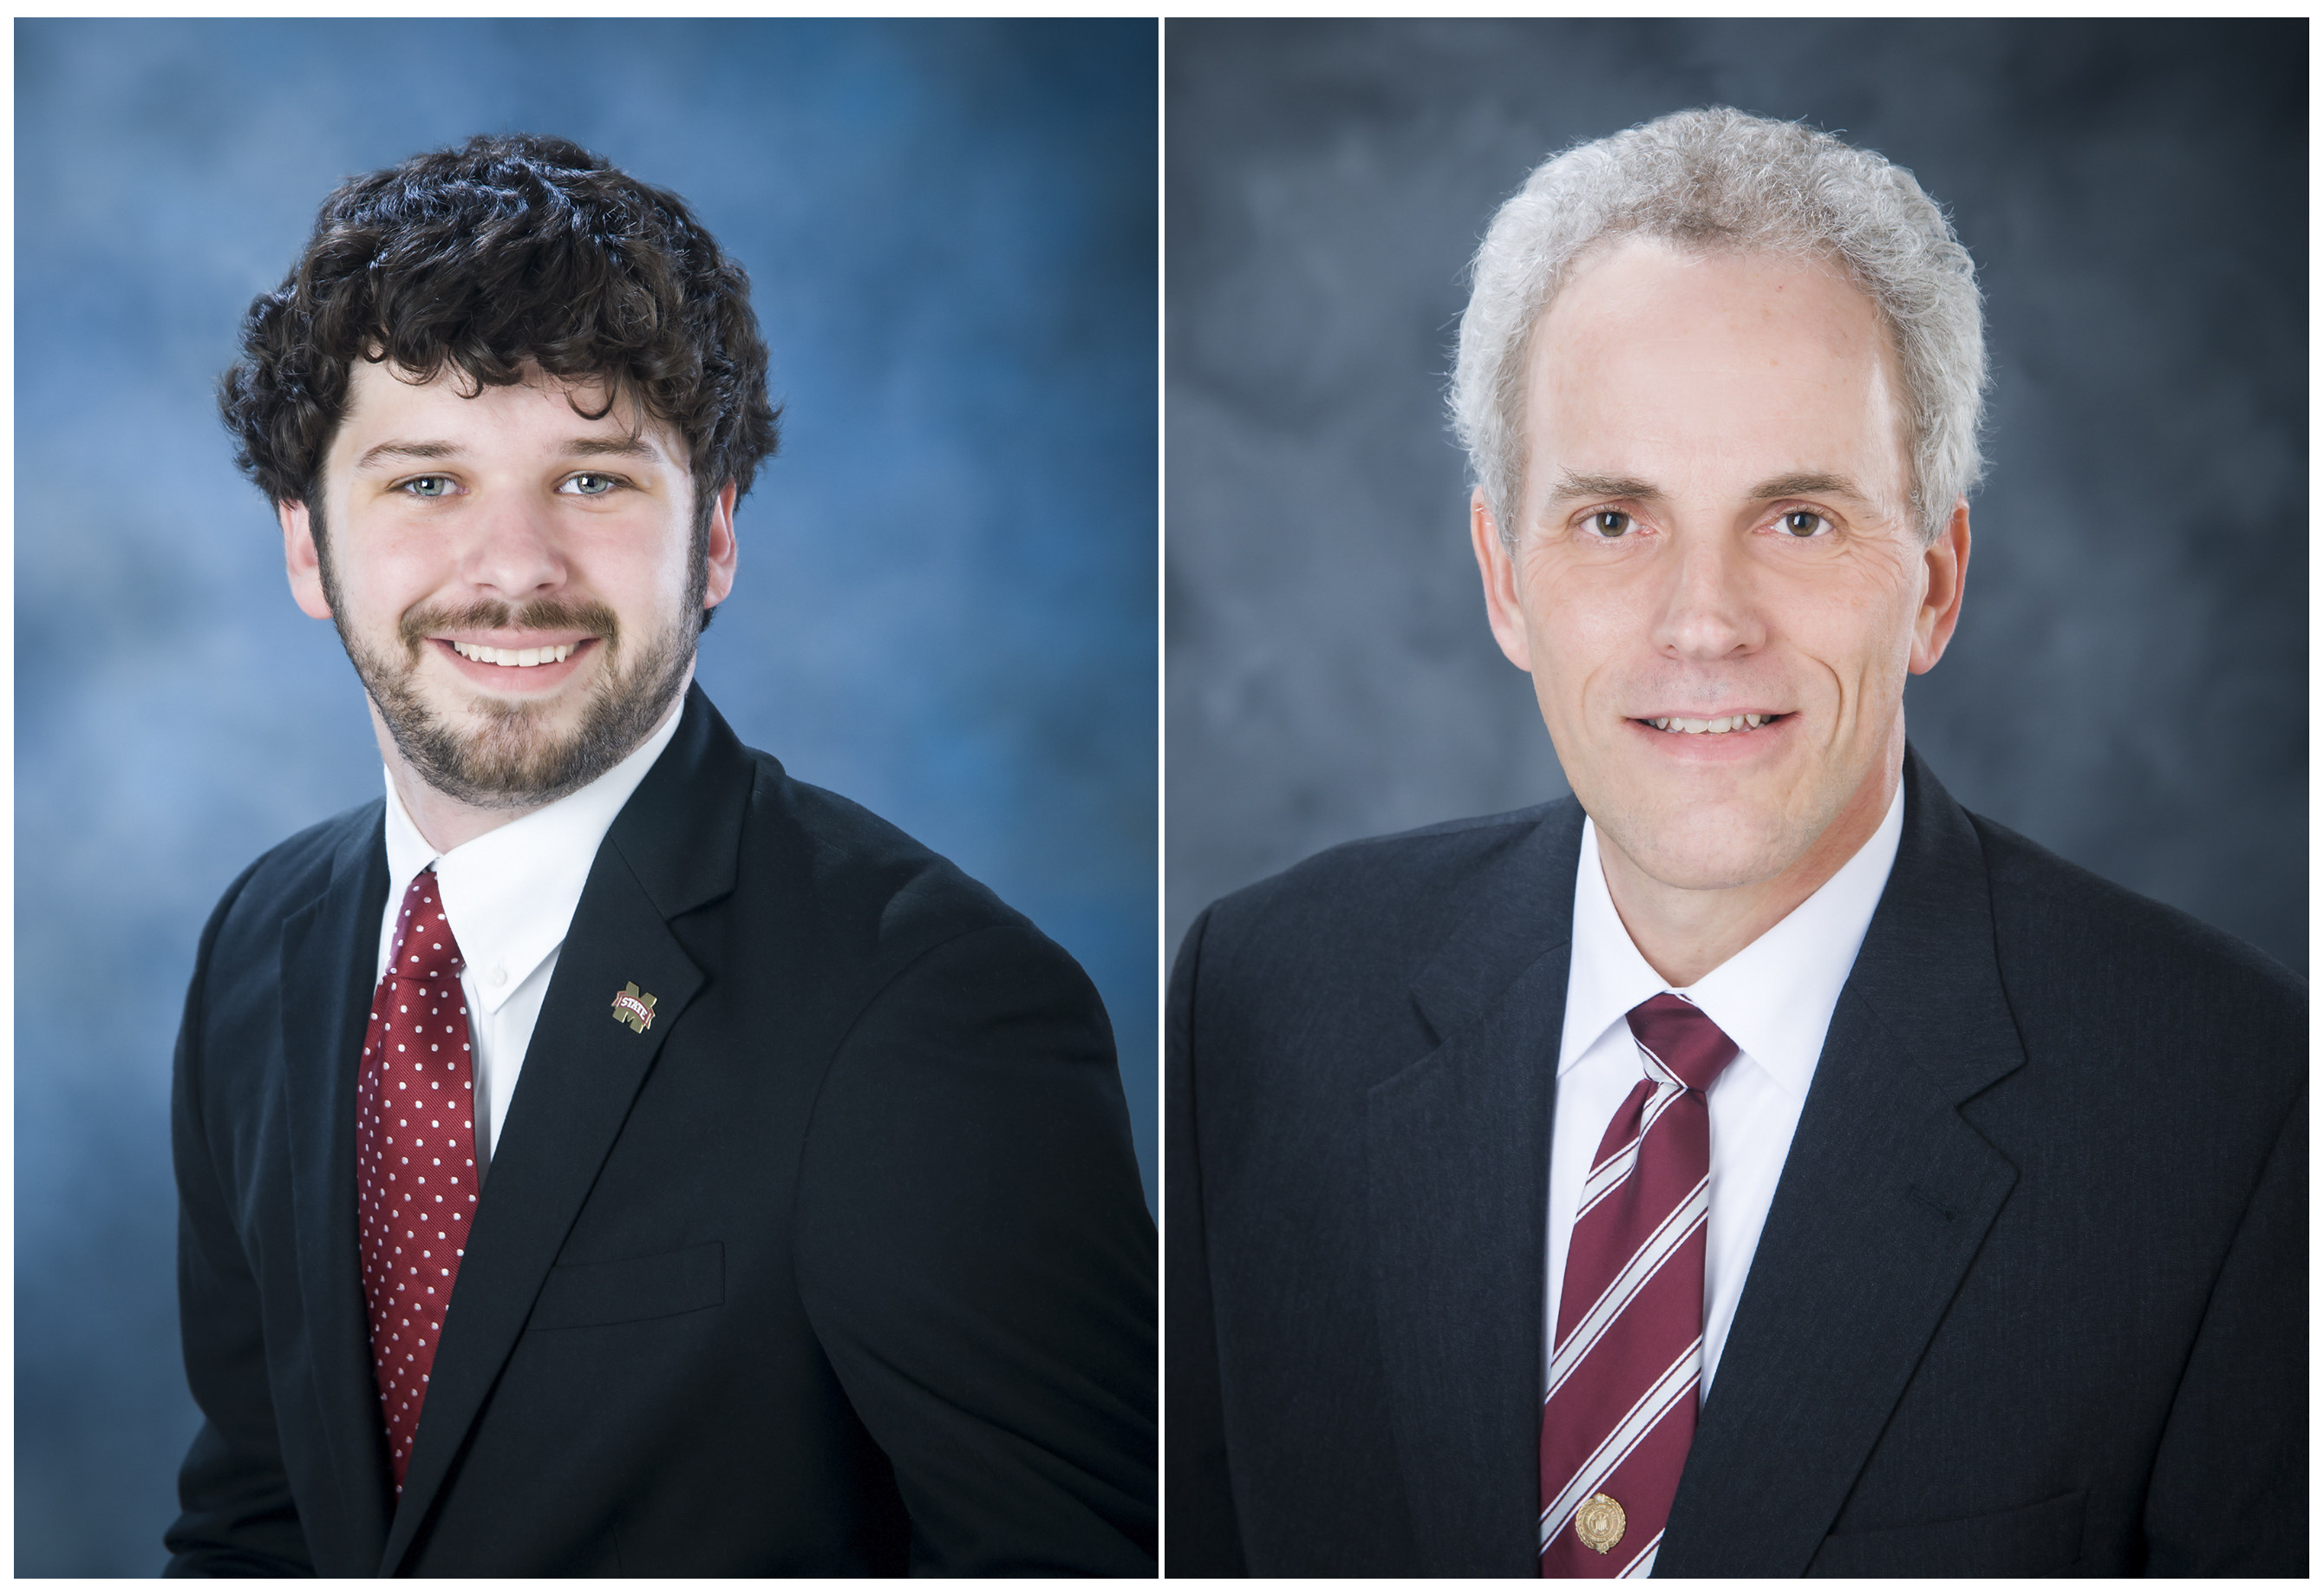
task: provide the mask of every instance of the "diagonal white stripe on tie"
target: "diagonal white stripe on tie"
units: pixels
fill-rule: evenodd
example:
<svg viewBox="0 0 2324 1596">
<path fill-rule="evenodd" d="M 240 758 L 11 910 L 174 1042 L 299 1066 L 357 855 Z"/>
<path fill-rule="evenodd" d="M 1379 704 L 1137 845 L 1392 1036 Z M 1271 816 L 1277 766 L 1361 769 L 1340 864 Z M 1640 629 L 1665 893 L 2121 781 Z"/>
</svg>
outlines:
<svg viewBox="0 0 2324 1596">
<path fill-rule="evenodd" d="M 1709 1200 L 1707 1174 L 1646 1241 L 1564 1341 L 1558 1344 L 1553 1358 L 1547 1396 L 1554 1396 L 1624 1310 L 1674 1252 L 1683 1246 L 1695 1229 L 1707 1223 Z"/>
<path fill-rule="evenodd" d="M 1665 1112 L 1681 1098 L 1683 1090 L 1656 1086 L 1642 1112 L 1640 1133 L 1610 1154 L 1587 1177 L 1577 1206 L 1576 1223 L 1628 1180 L 1635 1167 L 1639 1147 Z"/>
<path fill-rule="evenodd" d="M 1651 1571 L 1651 1561 L 1663 1537 L 1663 1532 L 1658 1531 L 1617 1577 L 1625 1579 L 1646 1577 Z"/>
</svg>

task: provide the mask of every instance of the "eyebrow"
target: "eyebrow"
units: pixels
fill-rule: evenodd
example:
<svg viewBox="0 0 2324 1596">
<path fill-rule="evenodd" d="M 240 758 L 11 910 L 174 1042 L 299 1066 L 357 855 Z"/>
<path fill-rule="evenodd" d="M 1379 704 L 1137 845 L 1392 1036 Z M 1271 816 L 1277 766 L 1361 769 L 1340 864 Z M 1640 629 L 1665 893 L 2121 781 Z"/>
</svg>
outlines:
<svg viewBox="0 0 2324 1596">
<path fill-rule="evenodd" d="M 460 451 L 455 444 L 438 441 L 389 441 L 373 447 L 358 458 L 354 468 L 359 472 L 383 460 L 394 459 L 436 460 L 455 457 Z"/>
<path fill-rule="evenodd" d="M 596 457 L 622 457 L 651 459 L 659 457 L 659 451 L 639 436 L 626 436 L 620 438 L 588 437 L 573 438 L 567 442 L 563 452 L 570 456 Z"/>
<path fill-rule="evenodd" d="M 1582 499 L 1619 499 L 1646 500 L 1662 497 L 1657 488 L 1641 479 L 1600 475 L 1569 471 L 1561 476 L 1551 490 L 1550 503 L 1561 503 Z"/>
<path fill-rule="evenodd" d="M 358 458 L 354 468 L 359 472 L 384 460 L 410 460 L 431 461 L 456 458 L 464 452 L 458 444 L 442 440 L 392 440 L 373 447 Z M 560 452 L 565 457 L 616 457 L 650 459 L 659 458 L 659 451 L 641 437 L 625 436 L 617 438 L 578 437 L 567 440 Z"/>
<path fill-rule="evenodd" d="M 1873 501 L 1849 476 L 1831 474 L 1804 473 L 1779 476 L 1762 482 L 1752 490 L 1750 497 L 1758 500 L 1808 496 L 1831 496 L 1848 497 L 1868 504 Z"/>
</svg>

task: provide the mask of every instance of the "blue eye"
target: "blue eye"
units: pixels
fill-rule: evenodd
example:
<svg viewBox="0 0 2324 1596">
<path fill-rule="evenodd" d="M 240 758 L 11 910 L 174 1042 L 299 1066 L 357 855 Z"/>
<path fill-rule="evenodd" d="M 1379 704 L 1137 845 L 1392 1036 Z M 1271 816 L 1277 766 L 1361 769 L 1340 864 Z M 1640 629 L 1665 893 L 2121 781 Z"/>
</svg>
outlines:
<svg viewBox="0 0 2324 1596">
<path fill-rule="evenodd" d="M 618 479 L 604 474 L 583 473 L 567 479 L 567 487 L 579 496 L 602 496 L 611 492 L 618 484 Z"/>
<path fill-rule="evenodd" d="M 415 496 L 424 498 L 446 496 L 454 489 L 450 477 L 440 475 L 424 475 L 410 479 L 401 485 Z"/>
</svg>

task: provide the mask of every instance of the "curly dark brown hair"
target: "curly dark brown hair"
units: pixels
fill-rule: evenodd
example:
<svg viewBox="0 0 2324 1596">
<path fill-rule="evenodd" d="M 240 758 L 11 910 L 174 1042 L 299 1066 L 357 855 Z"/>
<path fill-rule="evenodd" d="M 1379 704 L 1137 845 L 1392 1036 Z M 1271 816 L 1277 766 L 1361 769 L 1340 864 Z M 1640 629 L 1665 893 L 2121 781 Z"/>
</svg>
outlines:
<svg viewBox="0 0 2324 1596">
<path fill-rule="evenodd" d="M 472 384 L 503 386 L 521 382 L 529 363 L 552 377 L 604 382 L 609 409 L 626 394 L 685 441 L 695 494 L 697 544 L 715 494 L 730 479 L 742 494 L 779 443 L 778 412 L 766 397 L 768 354 L 749 301 L 749 280 L 674 194 L 641 182 L 574 143 L 550 136 L 484 135 L 345 182 L 324 200 L 304 254 L 280 288 L 254 300 L 242 327 L 242 358 L 219 379 L 219 408 L 237 442 L 236 463 L 274 503 L 312 503 L 333 433 L 344 417 L 354 362 L 369 359 L 431 377 L 454 367 Z"/>
</svg>

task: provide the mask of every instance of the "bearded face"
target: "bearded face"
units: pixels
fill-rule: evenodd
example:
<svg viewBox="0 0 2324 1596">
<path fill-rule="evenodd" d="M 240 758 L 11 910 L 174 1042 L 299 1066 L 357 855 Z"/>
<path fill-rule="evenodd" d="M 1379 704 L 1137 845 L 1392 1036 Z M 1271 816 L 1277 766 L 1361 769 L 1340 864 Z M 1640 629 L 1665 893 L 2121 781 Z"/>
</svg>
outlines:
<svg viewBox="0 0 2324 1596">
<path fill-rule="evenodd" d="M 452 374 L 424 380 L 365 364 L 353 373 L 347 411 L 329 449 L 316 504 L 282 509 L 293 592 L 309 613 L 332 619 L 374 707 L 383 744 L 429 787 L 462 804 L 486 809 L 533 808 L 582 787 L 633 752 L 663 719 L 687 682 L 706 606 L 724 599 L 732 579 L 731 496 L 723 494 L 698 516 L 682 447 L 669 429 L 604 399 L 602 387 L 547 380 L 473 390 Z"/>
</svg>

